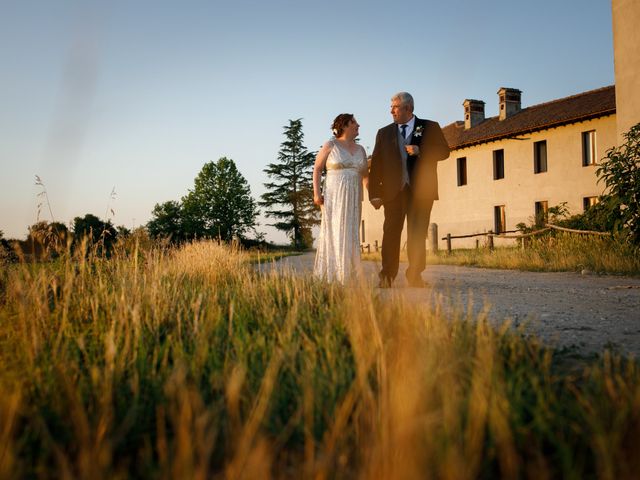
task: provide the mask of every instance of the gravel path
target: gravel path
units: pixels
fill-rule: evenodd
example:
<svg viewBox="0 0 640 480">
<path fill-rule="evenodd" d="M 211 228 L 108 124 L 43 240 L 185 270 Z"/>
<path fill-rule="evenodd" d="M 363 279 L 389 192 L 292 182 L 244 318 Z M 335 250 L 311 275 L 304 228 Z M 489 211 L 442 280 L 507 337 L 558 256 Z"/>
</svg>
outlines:
<svg viewBox="0 0 640 480">
<path fill-rule="evenodd" d="M 400 273 L 393 288 L 379 290 L 381 296 L 389 298 L 400 295 L 413 302 L 432 305 L 436 302 L 444 303 L 445 309 L 454 305 L 466 307 L 471 304 L 473 311 L 477 313 L 488 307 L 491 321 L 498 323 L 509 317 L 515 326 L 526 322 L 527 329 L 552 345 L 559 347 L 578 347 L 581 354 L 600 353 L 605 346 L 614 347 L 618 351 L 640 357 L 640 277 L 585 275 L 574 273 L 527 272 L 439 265 L 428 266 L 422 277 L 430 284 L 424 289 L 408 288 L 402 276 L 407 264 L 401 264 Z M 287 257 L 267 268 L 285 269 L 301 274 L 310 274 L 315 254 L 311 252 L 298 256 Z M 379 265 L 375 262 L 363 262 L 366 278 L 372 288 L 376 288 Z"/>
</svg>

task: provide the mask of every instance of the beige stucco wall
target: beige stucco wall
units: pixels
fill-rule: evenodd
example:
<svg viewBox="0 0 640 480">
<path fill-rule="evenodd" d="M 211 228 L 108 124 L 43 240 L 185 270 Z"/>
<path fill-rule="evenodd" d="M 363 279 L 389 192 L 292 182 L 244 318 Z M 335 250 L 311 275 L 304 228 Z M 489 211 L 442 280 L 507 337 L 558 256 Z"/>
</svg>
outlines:
<svg viewBox="0 0 640 480">
<path fill-rule="evenodd" d="M 524 136 L 525 140 L 504 140 L 453 151 L 449 158 L 438 163 L 439 200 L 435 202 L 430 221 L 438 224 L 439 249 L 446 248 L 445 242 L 440 239 L 450 232 L 453 236 L 484 232 L 494 229 L 494 205 L 505 205 L 507 230 L 514 230 L 519 222 L 530 223 L 534 215 L 535 201 L 547 201 L 550 208 L 565 201 L 571 213 L 582 213 L 584 197 L 601 195 L 603 188 L 602 184 L 597 184 L 596 166 L 582 167 L 582 132 L 596 130 L 596 158 L 603 158 L 607 149 L 616 144 L 616 115 L 538 132 Z M 381 243 L 383 210 L 375 211 L 366 201 L 363 210 L 363 219 L 365 223 L 365 244 Z M 533 142 L 547 140 L 547 173 L 533 174 Z M 493 180 L 493 150 L 504 149 L 505 179 Z M 459 157 L 467 157 L 467 185 L 457 187 L 457 161 Z M 477 243 L 475 238 L 453 240 L 453 248 L 473 247 Z M 496 239 L 496 245 L 510 244 L 514 241 Z M 482 243 L 486 237 L 479 237 Z"/>
<path fill-rule="evenodd" d="M 640 122 L 640 0 L 612 0 L 613 37 L 616 92 L 616 106 L 618 139 L 622 141 L 622 133 L 628 131 L 630 127 Z"/>
</svg>

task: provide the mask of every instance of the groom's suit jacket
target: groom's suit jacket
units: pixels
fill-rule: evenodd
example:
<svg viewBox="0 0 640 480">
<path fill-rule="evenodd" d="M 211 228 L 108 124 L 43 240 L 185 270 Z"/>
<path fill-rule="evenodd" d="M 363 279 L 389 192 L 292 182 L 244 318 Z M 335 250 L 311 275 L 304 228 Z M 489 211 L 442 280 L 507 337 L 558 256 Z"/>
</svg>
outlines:
<svg viewBox="0 0 640 480">
<path fill-rule="evenodd" d="M 398 133 L 398 124 L 392 123 L 382 128 L 377 133 L 375 146 L 372 156 L 369 177 L 369 199 L 381 198 L 384 202 L 394 199 L 403 188 L 403 164 L 405 156 L 414 201 L 426 202 L 432 202 L 438 198 L 437 161 L 446 159 L 449 155 L 449 147 L 440 127 L 437 122 L 416 118 L 411 138 L 407 141 L 407 145 L 418 145 L 420 152 L 418 156 L 403 155 L 400 137 Z"/>
</svg>

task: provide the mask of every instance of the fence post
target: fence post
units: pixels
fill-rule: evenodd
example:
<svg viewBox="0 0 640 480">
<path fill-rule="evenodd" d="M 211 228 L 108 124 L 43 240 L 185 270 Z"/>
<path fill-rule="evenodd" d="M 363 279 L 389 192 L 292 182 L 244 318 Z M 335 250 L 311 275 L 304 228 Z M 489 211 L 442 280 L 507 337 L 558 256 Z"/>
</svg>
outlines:
<svg viewBox="0 0 640 480">
<path fill-rule="evenodd" d="M 494 242 L 493 231 L 491 230 L 489 230 L 488 241 L 488 246 L 490 250 L 493 250 L 494 248 Z"/>
<path fill-rule="evenodd" d="M 374 243 L 374 249 L 376 253 L 378 252 L 378 248 L 379 248 L 378 244 L 378 240 L 375 240 Z"/>
<path fill-rule="evenodd" d="M 480 249 L 479 248 L 479 239 L 476 238 L 475 240 L 476 246 L 476 250 Z"/>
<path fill-rule="evenodd" d="M 429 249 L 432 253 L 436 253 L 438 250 L 438 227 L 436 223 L 430 223 L 428 233 L 429 245 Z"/>
<path fill-rule="evenodd" d="M 450 254 L 451 254 L 452 250 L 451 243 L 451 235 L 449 232 L 447 235 L 447 253 Z"/>
<path fill-rule="evenodd" d="M 367 253 L 371 253 L 371 245 L 369 244 L 367 244 Z"/>
</svg>

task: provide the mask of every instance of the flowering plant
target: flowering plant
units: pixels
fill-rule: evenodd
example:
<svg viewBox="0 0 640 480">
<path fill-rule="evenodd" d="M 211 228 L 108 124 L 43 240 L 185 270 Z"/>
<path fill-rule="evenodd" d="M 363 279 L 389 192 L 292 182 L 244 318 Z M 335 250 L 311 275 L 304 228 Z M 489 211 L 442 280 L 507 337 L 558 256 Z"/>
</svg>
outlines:
<svg viewBox="0 0 640 480">
<path fill-rule="evenodd" d="M 422 125 L 420 125 L 416 127 L 413 134 L 416 137 L 421 137 L 423 132 L 424 126 Z"/>
</svg>

